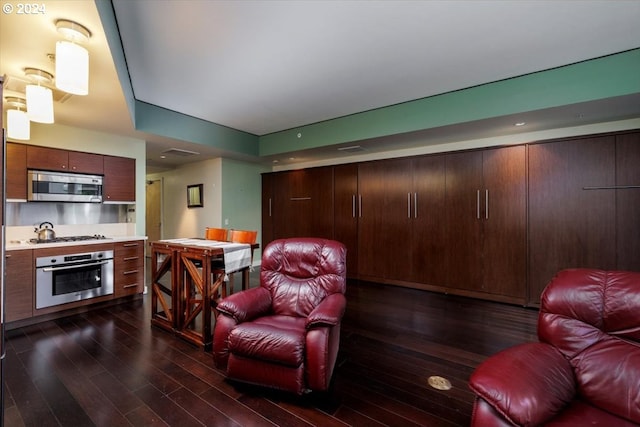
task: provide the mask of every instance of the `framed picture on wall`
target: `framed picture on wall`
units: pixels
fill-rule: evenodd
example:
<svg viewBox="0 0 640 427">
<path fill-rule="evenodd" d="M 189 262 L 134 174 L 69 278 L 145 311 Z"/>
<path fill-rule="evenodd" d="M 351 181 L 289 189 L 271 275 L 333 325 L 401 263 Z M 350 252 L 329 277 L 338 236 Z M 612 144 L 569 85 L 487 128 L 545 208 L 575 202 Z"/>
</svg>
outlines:
<svg viewBox="0 0 640 427">
<path fill-rule="evenodd" d="M 194 185 L 187 185 L 187 208 L 203 207 L 203 184 L 198 184 Z"/>
</svg>

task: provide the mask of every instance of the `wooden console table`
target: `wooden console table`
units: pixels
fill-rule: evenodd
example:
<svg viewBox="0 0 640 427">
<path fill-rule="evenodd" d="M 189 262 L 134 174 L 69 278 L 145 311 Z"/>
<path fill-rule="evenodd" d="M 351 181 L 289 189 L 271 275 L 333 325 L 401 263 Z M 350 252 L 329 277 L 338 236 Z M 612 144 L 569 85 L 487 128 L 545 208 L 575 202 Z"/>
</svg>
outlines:
<svg viewBox="0 0 640 427">
<path fill-rule="evenodd" d="M 207 350 L 211 349 L 212 339 L 212 299 L 225 289 L 224 282 L 228 267 L 229 261 L 225 262 L 225 251 L 229 258 L 235 251 L 249 251 L 249 262 L 244 257 L 230 272 L 242 272 L 242 289 L 249 289 L 249 274 L 253 252 L 260 245 L 253 245 L 195 239 L 172 239 L 151 242 L 151 263 L 152 308 L 151 321 L 153 325 L 172 332 L 184 339 Z M 212 269 L 212 261 L 221 266 Z"/>
</svg>

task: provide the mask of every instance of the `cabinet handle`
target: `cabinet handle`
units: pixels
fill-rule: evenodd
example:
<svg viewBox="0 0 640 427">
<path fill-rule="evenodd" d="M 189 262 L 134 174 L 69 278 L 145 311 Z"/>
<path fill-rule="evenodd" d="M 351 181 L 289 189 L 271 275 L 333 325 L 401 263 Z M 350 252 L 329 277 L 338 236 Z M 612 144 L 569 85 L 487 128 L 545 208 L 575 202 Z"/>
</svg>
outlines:
<svg viewBox="0 0 640 427">
<path fill-rule="evenodd" d="M 477 219 L 480 219 L 480 190 L 477 190 Z"/>
<path fill-rule="evenodd" d="M 640 185 L 623 185 L 621 186 L 599 186 L 587 187 L 583 187 L 583 190 L 601 190 L 622 189 L 639 189 Z"/>
<path fill-rule="evenodd" d="M 409 193 L 407 193 L 407 217 L 410 218 L 411 218 L 411 194 Z"/>
<path fill-rule="evenodd" d="M 132 283 L 134 284 L 125 285 L 124 284 L 123 289 L 132 288 L 132 287 L 136 287 L 139 285 L 136 283 Z"/>
<path fill-rule="evenodd" d="M 488 189 L 485 189 L 485 219 L 489 220 L 489 194 Z"/>
<path fill-rule="evenodd" d="M 414 218 L 418 219 L 416 218 L 418 217 L 417 215 L 418 211 L 417 210 L 417 192 L 414 192 Z"/>
<path fill-rule="evenodd" d="M 311 200 L 311 197 L 293 197 L 289 199 L 292 201 L 300 201 Z"/>
<path fill-rule="evenodd" d="M 358 216 L 361 217 L 362 217 L 362 196 L 360 193 L 358 196 Z"/>
<path fill-rule="evenodd" d="M 355 218 L 356 216 L 356 196 L 354 193 L 352 196 L 352 217 Z"/>
<path fill-rule="evenodd" d="M 124 271 L 123 274 L 123 275 L 127 275 L 134 274 L 138 273 L 139 270 L 135 269 L 137 270 Z"/>
<path fill-rule="evenodd" d="M 125 261 L 130 261 L 139 259 L 139 257 L 138 256 L 135 256 L 131 257 L 126 257 L 122 259 Z"/>
<path fill-rule="evenodd" d="M 138 243 L 127 243 L 123 244 L 123 247 L 133 247 L 138 246 Z"/>
<path fill-rule="evenodd" d="M 272 215 L 272 200 L 273 199 L 269 198 L 269 217 L 273 216 Z"/>
<path fill-rule="evenodd" d="M 10 254 L 6 254 L 5 257 L 7 259 L 11 257 L 11 255 Z"/>
</svg>

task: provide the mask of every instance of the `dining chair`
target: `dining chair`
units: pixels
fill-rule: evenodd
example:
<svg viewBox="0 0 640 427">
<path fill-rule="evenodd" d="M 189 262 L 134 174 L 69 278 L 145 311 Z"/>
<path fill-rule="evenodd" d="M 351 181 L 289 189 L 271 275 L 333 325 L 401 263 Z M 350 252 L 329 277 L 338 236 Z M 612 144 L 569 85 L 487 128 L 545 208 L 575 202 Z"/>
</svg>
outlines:
<svg viewBox="0 0 640 427">
<path fill-rule="evenodd" d="M 205 239 L 209 240 L 222 241 L 227 241 L 228 230 L 223 228 L 220 228 L 206 227 L 205 232 Z"/>
</svg>

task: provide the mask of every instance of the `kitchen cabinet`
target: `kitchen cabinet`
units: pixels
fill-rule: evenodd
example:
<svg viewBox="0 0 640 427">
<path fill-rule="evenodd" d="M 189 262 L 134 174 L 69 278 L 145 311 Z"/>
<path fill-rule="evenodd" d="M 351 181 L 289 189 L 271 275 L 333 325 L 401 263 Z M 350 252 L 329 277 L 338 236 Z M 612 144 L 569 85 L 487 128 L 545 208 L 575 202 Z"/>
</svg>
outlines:
<svg viewBox="0 0 640 427">
<path fill-rule="evenodd" d="M 334 176 L 334 187 L 333 191 L 334 205 L 334 239 L 343 243 L 347 249 L 347 255 L 346 259 L 347 269 L 347 276 L 350 278 L 356 278 L 358 274 L 358 164 L 346 164 L 342 165 L 334 166 L 333 170 Z"/>
<path fill-rule="evenodd" d="M 103 196 L 103 202 L 122 203 L 134 203 L 136 198 L 135 177 L 136 172 L 135 165 L 135 159 L 122 157 L 111 156 L 103 155 L 104 167 Z"/>
<path fill-rule="evenodd" d="M 26 201 L 27 197 L 27 147 L 25 144 L 13 143 L 7 143 L 6 150 L 7 161 L 6 164 L 6 198 L 15 200 Z"/>
<path fill-rule="evenodd" d="M 447 269 L 447 287 L 479 293 L 490 293 L 512 302 L 525 302 L 526 294 L 525 278 L 526 274 L 526 149 L 524 145 L 503 148 L 447 154 L 446 160 L 446 216 L 445 227 L 447 235 L 445 248 Z"/>
<path fill-rule="evenodd" d="M 16 251 L 7 251 L 5 257 L 5 266 L 6 270 L 5 285 L 5 321 L 10 322 L 29 318 L 33 316 L 34 296 L 34 277 L 33 250 L 18 250 Z"/>
<path fill-rule="evenodd" d="M 529 146 L 529 302 L 534 305 L 540 303 L 540 294 L 555 274 L 562 269 L 579 267 L 609 269 L 616 268 L 616 191 L 611 189 L 616 185 L 616 155 L 615 136 L 602 136 L 536 144 Z M 630 221 L 637 223 L 637 216 Z M 620 244 L 625 246 L 624 237 Z M 637 163 L 631 167 L 637 169 Z"/>
<path fill-rule="evenodd" d="M 98 174 L 103 174 L 104 170 L 103 163 L 103 156 L 101 155 L 39 146 L 27 145 L 27 169 L 60 171 L 77 173 Z"/>
<path fill-rule="evenodd" d="M 133 241 L 116 242 L 114 245 L 114 297 L 118 298 L 129 295 L 142 293 L 144 290 L 144 240 L 135 240 Z"/>
</svg>

